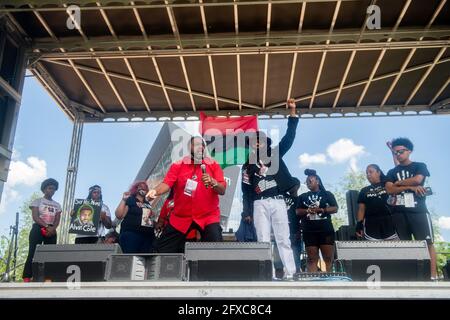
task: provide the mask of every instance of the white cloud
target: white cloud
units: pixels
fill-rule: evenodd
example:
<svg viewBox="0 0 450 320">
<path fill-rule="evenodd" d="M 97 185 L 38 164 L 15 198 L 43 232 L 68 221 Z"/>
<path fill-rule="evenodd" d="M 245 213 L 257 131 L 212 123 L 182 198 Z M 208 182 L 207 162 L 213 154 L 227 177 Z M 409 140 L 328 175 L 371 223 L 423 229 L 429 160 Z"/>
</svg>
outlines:
<svg viewBox="0 0 450 320">
<path fill-rule="evenodd" d="M 322 153 L 315 154 L 311 155 L 307 153 L 304 153 L 299 156 L 300 166 L 301 167 L 307 167 L 311 165 L 318 164 L 326 164 L 327 162 L 326 155 Z"/>
<path fill-rule="evenodd" d="M 359 145 L 355 144 L 351 139 L 342 138 L 327 146 L 326 153 L 320 153 L 312 154 L 304 153 L 299 156 L 300 167 L 306 167 L 311 165 L 322 164 L 336 164 L 349 163 L 350 170 L 357 171 L 358 169 L 357 160 L 366 153 L 364 145 Z"/>
<path fill-rule="evenodd" d="M 365 147 L 361 145 L 356 145 L 351 139 L 342 138 L 327 147 L 327 154 L 331 160 L 338 163 L 342 163 L 354 159 L 356 159 L 365 153 Z"/>
<path fill-rule="evenodd" d="M 438 221 L 439 227 L 444 230 L 450 230 L 450 217 L 440 217 Z"/>
<path fill-rule="evenodd" d="M 21 199 L 19 192 L 13 188 L 21 185 L 31 187 L 39 183 L 47 177 L 47 166 L 46 161 L 33 156 L 26 158 L 26 162 L 15 160 L 11 161 L 9 170 L 8 179 L 4 187 L 4 188 L 0 203 L 0 214 L 5 213 L 9 204 Z M 16 160 L 19 155 L 16 154 Z"/>
<path fill-rule="evenodd" d="M 47 174 L 47 166 L 46 161 L 33 156 L 27 158 L 26 162 L 20 161 L 12 161 L 10 165 L 7 184 L 11 187 L 19 185 L 34 186 L 45 178 Z"/>
<path fill-rule="evenodd" d="M 6 212 L 8 204 L 20 199 L 19 193 L 18 192 L 7 185 L 5 185 L 2 195 L 0 203 L 0 215 Z"/>
</svg>

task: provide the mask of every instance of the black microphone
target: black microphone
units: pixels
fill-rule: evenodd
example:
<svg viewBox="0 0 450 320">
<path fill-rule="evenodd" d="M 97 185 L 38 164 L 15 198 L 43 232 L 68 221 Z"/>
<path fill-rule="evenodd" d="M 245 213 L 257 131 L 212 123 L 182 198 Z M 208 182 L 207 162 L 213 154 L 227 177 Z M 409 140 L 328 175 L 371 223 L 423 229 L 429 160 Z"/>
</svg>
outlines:
<svg viewBox="0 0 450 320">
<path fill-rule="evenodd" d="M 203 174 L 206 174 L 206 168 L 205 164 L 201 164 L 201 169 Z M 207 184 L 205 184 L 205 187 L 207 188 L 210 186 Z"/>
</svg>

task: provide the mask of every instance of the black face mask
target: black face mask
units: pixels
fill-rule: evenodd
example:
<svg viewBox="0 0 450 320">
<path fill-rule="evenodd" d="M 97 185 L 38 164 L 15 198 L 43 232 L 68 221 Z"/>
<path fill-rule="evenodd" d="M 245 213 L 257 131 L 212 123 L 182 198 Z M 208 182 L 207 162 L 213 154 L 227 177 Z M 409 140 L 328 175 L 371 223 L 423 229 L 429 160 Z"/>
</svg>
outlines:
<svg viewBox="0 0 450 320">
<path fill-rule="evenodd" d="M 139 189 L 138 192 L 139 195 L 144 196 L 148 193 L 144 190 L 142 189 Z"/>
</svg>

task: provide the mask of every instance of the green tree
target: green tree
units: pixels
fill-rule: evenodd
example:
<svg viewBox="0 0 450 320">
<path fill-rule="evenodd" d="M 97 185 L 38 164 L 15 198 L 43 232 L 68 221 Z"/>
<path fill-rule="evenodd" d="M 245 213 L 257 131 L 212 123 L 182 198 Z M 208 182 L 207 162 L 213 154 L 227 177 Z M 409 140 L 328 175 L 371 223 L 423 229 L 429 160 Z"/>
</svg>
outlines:
<svg viewBox="0 0 450 320">
<path fill-rule="evenodd" d="M 432 222 L 435 241 L 435 248 L 437 255 L 437 267 L 439 275 L 443 276 L 443 269 L 447 261 L 450 257 L 450 243 L 445 241 L 444 240 L 441 235 L 441 232 L 439 224 L 439 219 L 440 217 L 434 210 L 430 209 L 431 220 Z"/>
<path fill-rule="evenodd" d="M 26 201 L 21 205 L 19 212 L 19 229 L 17 247 L 16 277 L 16 281 L 22 281 L 22 277 L 23 269 L 28 253 L 29 239 L 29 233 L 31 229 L 33 223 L 31 210 L 29 207 L 32 201 L 42 196 L 36 192 Z M 0 239 L 0 274 L 3 275 L 6 270 L 6 262 L 8 255 L 10 247 L 10 236 L 3 235 Z M 13 261 L 11 261 L 11 276 L 13 271 Z M 13 260 L 13 253 L 11 258 Z"/>
</svg>

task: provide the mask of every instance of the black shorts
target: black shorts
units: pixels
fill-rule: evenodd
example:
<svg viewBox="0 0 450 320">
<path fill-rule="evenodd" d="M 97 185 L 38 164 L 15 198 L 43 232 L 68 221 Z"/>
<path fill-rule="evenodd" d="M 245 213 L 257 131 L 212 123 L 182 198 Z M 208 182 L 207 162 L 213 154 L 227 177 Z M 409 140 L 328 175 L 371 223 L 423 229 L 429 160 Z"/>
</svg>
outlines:
<svg viewBox="0 0 450 320">
<path fill-rule="evenodd" d="M 395 229 L 394 224 L 390 215 L 389 216 L 373 217 L 367 217 L 364 222 L 364 235 L 366 240 L 376 241 L 377 240 L 398 240 L 398 236 Z"/>
<path fill-rule="evenodd" d="M 392 215 L 392 219 L 398 235 L 401 240 L 412 240 L 414 236 L 414 240 L 426 240 L 428 244 L 434 243 L 434 237 L 432 224 L 430 214 L 428 213 L 408 213 L 396 212 Z"/>
<path fill-rule="evenodd" d="M 303 234 L 303 238 L 305 245 L 305 247 L 319 247 L 323 245 L 334 245 L 335 241 L 335 233 L 336 232 L 333 231 L 329 232 L 304 232 Z"/>
</svg>

